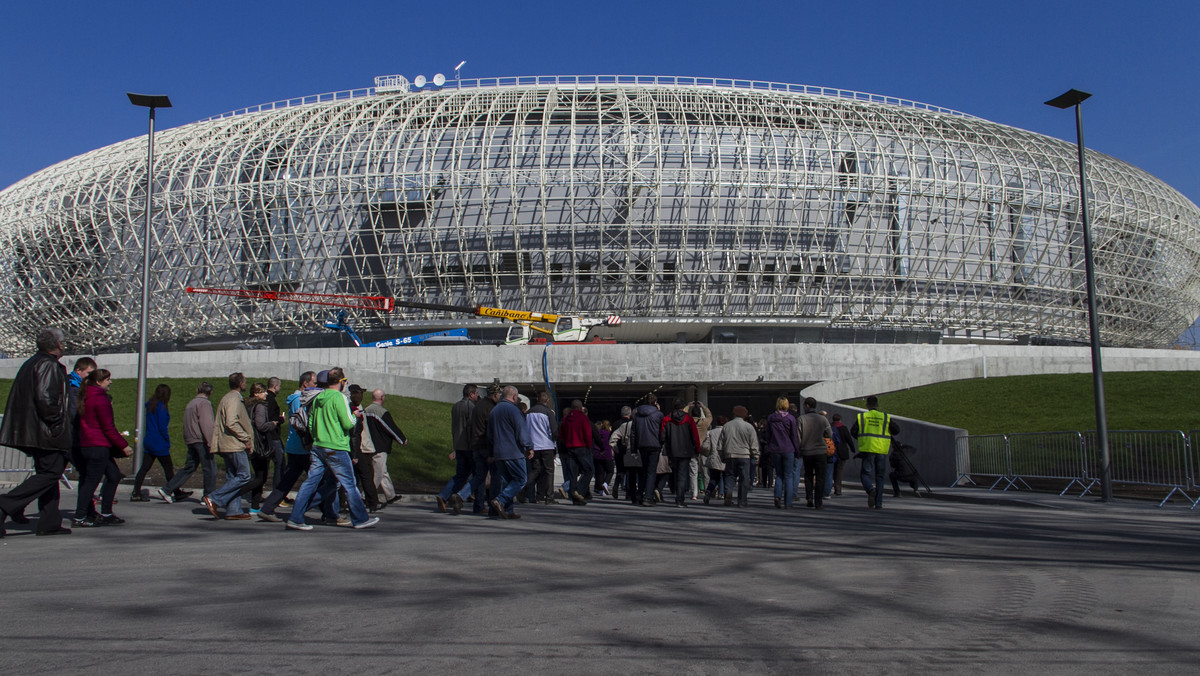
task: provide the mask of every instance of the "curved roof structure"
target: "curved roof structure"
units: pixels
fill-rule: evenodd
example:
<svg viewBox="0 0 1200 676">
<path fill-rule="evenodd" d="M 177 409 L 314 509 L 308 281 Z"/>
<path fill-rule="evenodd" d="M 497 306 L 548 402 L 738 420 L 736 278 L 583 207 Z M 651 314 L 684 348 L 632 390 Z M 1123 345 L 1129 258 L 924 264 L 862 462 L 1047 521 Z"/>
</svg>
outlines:
<svg viewBox="0 0 1200 676">
<path fill-rule="evenodd" d="M 428 303 L 485 305 L 562 313 L 620 314 L 635 325 L 639 318 L 718 325 L 725 322 L 808 327 L 819 340 L 831 331 L 912 334 L 927 340 L 1087 340 L 1087 326 L 1076 150 L 1070 143 L 923 104 L 851 92 L 749 81 L 661 77 L 590 76 L 480 79 L 419 90 L 402 84 L 270 104 L 161 131 L 156 135 L 151 341 L 315 330 L 321 309 L 185 294 L 188 285 L 395 296 Z M 0 257 L 8 321 L 0 329 L 0 349 L 27 348 L 38 325 L 61 324 L 85 347 L 136 343 L 145 194 L 145 137 L 94 150 L 43 170 L 0 192 Z M 1104 343 L 1125 346 L 1164 346 L 1188 327 L 1200 306 L 1200 209 L 1155 177 L 1116 159 L 1089 151 L 1089 195 Z M 422 309 L 358 318 L 380 327 L 448 318 Z"/>
</svg>

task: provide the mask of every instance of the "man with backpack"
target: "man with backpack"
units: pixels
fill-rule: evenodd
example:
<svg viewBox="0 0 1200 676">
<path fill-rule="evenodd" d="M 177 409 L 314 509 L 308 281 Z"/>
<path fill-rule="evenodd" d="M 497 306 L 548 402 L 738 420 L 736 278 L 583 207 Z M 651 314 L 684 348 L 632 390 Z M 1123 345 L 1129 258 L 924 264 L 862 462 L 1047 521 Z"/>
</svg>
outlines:
<svg viewBox="0 0 1200 676">
<path fill-rule="evenodd" d="M 328 371 L 326 387 L 309 403 L 308 428 L 313 440 L 309 474 L 299 491 L 290 517 L 286 523 L 287 529 L 307 531 L 313 528 L 304 522 L 304 514 L 326 473 L 332 473 L 345 493 L 349 506 L 352 526 L 356 529 L 372 528 L 379 522 L 379 518 L 370 516 L 364 503 L 356 488 L 353 467 L 350 456 L 350 432 L 358 423 L 351 414 L 348 402 L 342 392 L 346 385 L 345 373 L 339 366 Z"/>
<path fill-rule="evenodd" d="M 308 405 L 323 390 L 317 386 L 317 375 L 310 370 L 300 375 L 300 389 L 287 397 L 289 435 L 285 447 L 285 468 L 270 494 L 262 504 L 258 516 L 262 521 L 273 522 L 283 521 L 274 512 L 300 478 L 310 467 L 310 454 L 312 439 L 308 431 Z M 337 514 L 333 507 L 333 502 L 336 496 L 336 483 L 326 482 L 320 489 L 322 512 L 326 520 L 337 520 Z"/>
</svg>

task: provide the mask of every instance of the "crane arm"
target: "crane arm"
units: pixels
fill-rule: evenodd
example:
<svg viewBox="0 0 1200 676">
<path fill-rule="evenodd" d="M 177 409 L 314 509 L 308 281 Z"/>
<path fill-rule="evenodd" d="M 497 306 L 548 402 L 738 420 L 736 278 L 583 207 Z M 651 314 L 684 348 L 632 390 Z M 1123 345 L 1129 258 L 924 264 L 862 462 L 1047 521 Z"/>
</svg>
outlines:
<svg viewBox="0 0 1200 676">
<path fill-rule="evenodd" d="M 496 308 L 481 306 L 459 306 L 395 300 L 395 306 L 400 307 L 472 314 L 479 316 L 499 318 L 515 322 L 531 322 L 556 323 L 560 316 L 555 314 Z"/>
<path fill-rule="evenodd" d="M 354 309 L 390 312 L 395 308 L 394 298 L 383 296 L 363 296 L 339 294 L 327 294 L 281 291 L 242 289 L 227 289 L 196 287 L 187 287 L 186 292 L 193 293 L 272 301 L 285 301 Z"/>
</svg>

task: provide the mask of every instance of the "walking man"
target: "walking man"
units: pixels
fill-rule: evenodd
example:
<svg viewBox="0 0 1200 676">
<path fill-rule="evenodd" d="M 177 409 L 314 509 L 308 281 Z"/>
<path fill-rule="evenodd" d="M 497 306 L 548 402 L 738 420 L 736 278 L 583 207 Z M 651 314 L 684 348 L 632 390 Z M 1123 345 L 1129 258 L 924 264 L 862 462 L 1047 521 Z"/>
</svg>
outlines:
<svg viewBox="0 0 1200 676">
<path fill-rule="evenodd" d="M 70 529 L 63 527 L 59 507 L 59 480 L 63 473 L 74 438 L 68 411 L 66 370 L 59 360 L 65 352 L 65 336 L 59 328 L 47 327 L 40 330 L 36 339 L 37 352 L 21 366 L 12 384 L 0 433 L 0 444 L 17 449 L 34 459 L 34 474 L 0 498 L 0 538 L 4 533 L 4 519 L 9 518 L 18 523 L 27 523 L 24 507 L 36 499 L 39 507 L 36 535 L 70 534 Z"/>
<path fill-rule="evenodd" d="M 493 479 L 498 478 L 500 485 L 496 496 L 489 503 L 500 519 L 516 519 L 521 517 L 514 510 L 515 497 L 526 485 L 526 461 L 531 458 L 533 447 L 524 418 L 517 406 L 518 392 L 516 387 L 510 385 L 503 388 L 500 401 L 493 409 L 489 417 L 487 433 L 493 453 Z"/>
<path fill-rule="evenodd" d="M 652 393 L 645 396 L 646 403 L 639 405 L 635 411 L 630 429 L 629 442 L 630 447 L 638 451 L 642 461 L 642 471 L 629 473 L 629 493 L 632 503 L 647 506 L 655 505 L 658 499 L 656 490 L 657 468 L 661 451 L 659 436 L 663 418 L 663 414 L 659 408 L 656 395 Z M 635 481 L 640 477 L 642 481 Z"/>
<path fill-rule="evenodd" d="M 817 403 L 814 398 L 808 397 L 803 401 L 804 413 L 798 421 L 801 435 L 800 450 L 803 462 L 804 480 L 806 503 L 807 508 L 823 509 L 823 499 L 828 490 L 825 484 L 826 476 L 826 467 L 828 455 L 825 440 L 832 438 L 831 426 L 827 418 L 822 414 L 816 411 Z"/>
<path fill-rule="evenodd" d="M 285 449 L 285 467 L 280 479 L 273 487 L 272 491 L 264 501 L 258 514 L 260 520 L 270 522 L 281 522 L 281 518 L 274 513 L 299 480 L 310 467 L 312 439 L 305 430 L 290 428 Z M 286 400 L 289 419 L 303 408 L 307 410 L 308 405 L 322 390 L 317 384 L 318 375 L 311 371 L 307 371 L 299 376 L 300 389 L 290 395 Z M 337 484 L 326 480 L 318 489 L 323 517 L 326 521 L 337 523 L 338 515 L 335 505 L 337 498 Z"/>
<path fill-rule="evenodd" d="M 214 424 L 214 435 L 212 452 L 219 453 L 225 461 L 226 480 L 223 486 L 203 498 L 202 502 L 215 519 L 220 519 L 219 509 L 224 506 L 227 520 L 248 520 L 252 516 L 242 512 L 241 495 L 242 489 L 249 484 L 251 477 L 249 453 L 253 444 L 253 429 L 249 414 L 244 404 L 242 394 L 245 387 L 245 377 L 241 372 L 230 374 L 228 381 L 230 391 L 219 402 Z"/>
<path fill-rule="evenodd" d="M 197 394 L 186 406 L 183 419 L 183 438 L 187 449 L 188 457 L 185 465 L 166 485 L 157 490 L 157 495 L 167 503 L 190 496 L 192 492 L 182 490 L 182 487 L 198 467 L 202 469 L 203 493 L 204 497 L 210 494 L 216 489 L 216 465 L 214 456 L 211 452 L 214 428 L 214 417 L 212 404 L 210 399 L 213 389 L 209 382 L 201 382 L 197 389 Z"/>
<path fill-rule="evenodd" d="M 558 503 L 551 494 L 554 477 L 554 460 L 558 435 L 558 423 L 557 416 L 550 405 L 550 396 L 548 392 L 540 392 L 537 397 L 537 401 L 529 410 L 525 418 L 530 438 L 533 445 L 533 452 L 527 467 L 527 486 L 518 499 L 523 495 L 525 500 L 554 504 Z"/>
<path fill-rule="evenodd" d="M 437 510 L 446 514 L 448 502 L 452 504 L 456 515 L 460 514 L 463 502 L 469 494 L 471 482 L 474 471 L 474 461 L 470 443 L 470 423 L 474 408 L 479 398 L 477 385 L 469 384 L 463 386 L 462 399 L 453 405 L 451 410 L 453 457 L 456 463 L 456 472 L 437 497 Z"/>
<path fill-rule="evenodd" d="M 582 400 L 572 400 L 571 407 L 560 426 L 559 436 L 564 448 L 562 467 L 564 476 L 570 487 L 570 498 L 575 505 L 587 505 L 585 493 L 589 491 L 594 475 L 594 470 L 592 450 L 593 446 L 593 427 L 583 409 Z"/>
<path fill-rule="evenodd" d="M 867 411 L 859 413 L 851 430 L 851 435 L 858 440 L 859 457 L 861 464 L 861 482 L 868 495 L 868 507 L 882 510 L 883 500 L 883 488 L 887 473 L 887 460 L 892 441 L 892 436 L 899 433 L 899 427 L 889 415 L 878 411 L 878 398 L 873 395 L 867 398 Z"/>
<path fill-rule="evenodd" d="M 307 531 L 313 527 L 305 523 L 304 514 L 327 472 L 332 473 L 345 493 L 351 516 L 351 525 L 357 529 L 373 528 L 380 518 L 370 516 L 364 503 L 356 488 L 354 472 L 350 457 L 350 432 L 357 422 L 350 412 L 348 403 L 342 392 L 346 384 L 345 374 L 339 366 L 328 371 L 326 388 L 312 400 L 309 416 L 309 425 L 313 440 L 309 473 L 296 498 L 291 515 L 286 524 L 287 529 Z"/>
<path fill-rule="evenodd" d="M 757 429 L 745 419 L 749 416 L 747 408 L 739 405 L 731 409 L 734 416 L 724 427 L 720 438 L 718 452 L 726 463 L 726 472 L 732 481 L 726 485 L 725 506 L 731 506 L 734 500 L 733 493 L 734 484 L 737 484 L 737 507 L 748 507 L 748 497 L 752 484 L 752 462 L 759 456 L 759 443 Z"/>
<path fill-rule="evenodd" d="M 365 410 L 365 416 L 368 432 L 363 438 L 364 446 L 369 439 L 374 448 L 373 463 L 373 475 L 377 490 L 384 497 L 384 504 L 390 504 L 401 497 L 395 490 L 393 483 L 388 473 L 388 455 L 391 451 L 393 443 L 407 445 L 407 438 L 398 426 L 390 412 L 383 405 L 386 396 L 384 390 L 375 388 L 372 392 L 372 402 Z"/>
</svg>

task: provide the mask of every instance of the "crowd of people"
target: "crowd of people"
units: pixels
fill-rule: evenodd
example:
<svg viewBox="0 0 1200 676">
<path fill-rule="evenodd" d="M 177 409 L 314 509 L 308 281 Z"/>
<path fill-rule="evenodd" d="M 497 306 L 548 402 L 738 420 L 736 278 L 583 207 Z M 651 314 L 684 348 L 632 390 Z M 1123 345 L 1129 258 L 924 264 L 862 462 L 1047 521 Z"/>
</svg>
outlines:
<svg viewBox="0 0 1200 676">
<path fill-rule="evenodd" d="M 688 507 L 690 499 L 744 508 L 753 489 L 772 490 L 776 509 L 794 508 L 802 485 L 806 507 L 821 510 L 826 500 L 841 494 L 844 465 L 856 454 L 869 507 L 882 508 L 884 478 L 897 425 L 872 398 L 848 429 L 838 415 L 829 416 L 809 397 L 801 410 L 782 396 L 771 413 L 757 421 L 744 406 L 734 406 L 728 415 L 716 415 L 701 402 L 675 399 L 665 412 L 653 392 L 621 410 L 618 420 L 592 420 L 582 401 L 574 399 L 559 417 L 547 391 L 526 402 L 515 387 L 493 383 L 481 397 L 477 385 L 464 385 L 462 398 L 450 410 L 455 473 L 435 499 L 440 513 L 462 514 L 469 500 L 472 513 L 517 520 L 516 504 L 569 502 L 582 507 L 602 496 L 652 508 L 669 492 L 676 507 Z M 168 504 L 193 495 L 182 487 L 198 468 L 202 474 L 202 504 L 215 519 L 281 522 L 290 530 L 309 531 L 305 512 L 319 507 L 323 523 L 367 529 L 380 522 L 375 513 L 400 498 L 388 473 L 387 458 L 393 446 L 408 441 L 384 405 L 384 390 L 370 391 L 371 403 L 363 406 L 367 390 L 349 383 L 341 367 L 300 374 L 299 389 L 279 405 L 280 378 L 249 385 L 241 372 L 228 376 L 228 391 L 213 407 L 213 385 L 202 381 L 185 409 L 182 427 L 188 460 L 178 473 L 171 460 L 169 385 L 159 384 L 145 403 L 146 431 L 130 501 L 150 501 L 142 486 L 153 463 L 160 464 L 165 482 L 154 494 Z M 34 474 L 0 499 L 0 538 L 5 520 L 26 523 L 25 506 L 38 501 L 37 535 L 69 534 L 71 529 L 121 525 L 112 509 L 123 474 L 116 461 L 135 451 L 116 427 L 109 390 L 113 376 L 89 357 L 79 358 L 69 376 L 60 361 L 67 345 L 61 330 L 46 327 L 37 336 L 38 352 L 22 365 L 14 381 L 0 428 L 0 444 L 22 450 L 34 460 Z M 78 498 L 71 528 L 64 526 L 59 510 L 59 480 L 69 461 L 79 471 Z M 217 457 L 224 461 L 225 482 L 217 487 Z M 912 476 L 892 471 L 894 489 Z M 563 481 L 555 486 L 556 456 L 561 462 Z M 278 514 L 296 488 L 289 515 Z"/>
<path fill-rule="evenodd" d="M 185 409 L 182 424 L 187 461 L 176 473 L 170 456 L 170 386 L 160 383 L 147 401 L 141 463 L 129 501 L 150 501 L 142 486 L 154 462 L 162 468 L 165 484 L 153 492 L 171 504 L 194 494 L 182 487 L 198 468 L 202 471 L 203 505 L 216 519 L 281 522 L 275 512 L 304 476 L 285 527 L 292 530 L 311 530 L 303 515 L 310 505 L 319 505 L 326 522 L 361 529 L 374 527 L 380 520 L 374 514 L 400 498 L 388 473 L 387 458 L 394 444 L 407 444 L 407 438 L 383 405 L 387 394 L 379 388 L 369 393 L 372 401 L 365 403 L 366 390 L 348 382 L 341 368 L 300 374 L 300 388 L 286 399 L 286 414 L 277 401 L 282 382 L 274 377 L 249 385 L 241 372 L 228 377 L 228 391 L 213 408 L 211 383 L 201 382 Z M 7 520 L 26 524 L 25 506 L 38 501 L 37 535 L 70 534 L 72 529 L 120 525 L 125 521 L 112 512 L 119 484 L 125 477 L 116 461 L 135 452 L 127 438 L 117 430 L 109 389 L 113 376 L 89 357 L 78 358 L 70 375 L 60 361 L 67 346 L 61 329 L 46 328 L 37 337 L 38 352 L 23 364 L 13 382 L 0 431 L 0 444 L 26 452 L 34 461 L 33 475 L 0 498 L 0 538 Z M 69 462 L 79 473 L 77 506 L 69 527 L 65 526 L 59 510 L 59 481 Z M 224 461 L 226 481 L 218 488 L 216 457 Z"/>
<path fill-rule="evenodd" d="M 669 491 L 676 507 L 688 507 L 689 500 L 722 501 L 725 506 L 746 507 L 753 487 L 772 489 L 776 509 L 793 508 L 802 482 L 807 508 L 823 509 L 825 500 L 841 495 L 844 466 L 855 455 L 861 459 L 860 477 L 870 508 L 882 509 L 884 468 L 898 424 L 879 409 L 876 397 L 868 397 L 868 408 L 848 429 L 837 414 L 830 417 L 811 397 L 803 400 L 804 413 L 782 396 L 771 414 L 756 422 L 745 406 L 734 406 L 730 416 L 715 415 L 702 402 L 675 399 L 666 413 L 653 393 L 646 395 L 636 407 L 624 406 L 617 421 L 591 420 L 582 401 L 575 400 L 557 417 L 548 392 L 540 392 L 528 407 L 515 388 L 494 383 L 482 397 L 476 384 L 464 385 L 462 399 L 451 408 L 451 424 L 456 472 L 436 497 L 438 512 L 461 515 L 470 499 L 472 513 L 504 519 L 521 518 L 514 508 L 517 503 L 557 504 L 560 498 L 580 507 L 604 495 L 619 500 L 622 492 L 632 504 L 650 507 L 660 504 Z M 555 455 L 561 459 L 563 483 L 553 486 Z"/>
</svg>

